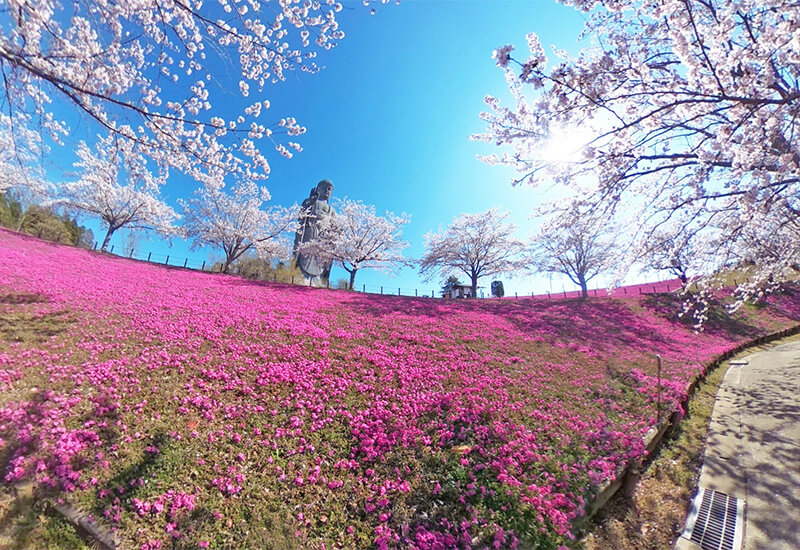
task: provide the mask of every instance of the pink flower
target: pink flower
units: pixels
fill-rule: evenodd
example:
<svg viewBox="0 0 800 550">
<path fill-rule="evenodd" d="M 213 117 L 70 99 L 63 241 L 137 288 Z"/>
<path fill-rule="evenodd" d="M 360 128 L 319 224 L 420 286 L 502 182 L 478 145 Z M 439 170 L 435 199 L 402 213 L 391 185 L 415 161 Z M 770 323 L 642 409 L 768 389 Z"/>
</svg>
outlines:
<svg viewBox="0 0 800 550">
<path fill-rule="evenodd" d="M 714 357 L 743 342 L 742 337 L 724 332 L 695 334 L 689 328 L 653 310 L 644 297 L 600 297 L 579 303 L 554 299 L 454 302 L 360 295 L 245 282 L 207 274 L 168 270 L 30 240 L 0 229 L 0 287 L 27 294 L 47 296 L 49 302 L 19 305 L 36 315 L 74 312 L 64 334 L 35 346 L 11 346 L 0 353 L 0 389 L 13 387 L 20 393 L 0 406 L 0 439 L 9 455 L 7 481 L 31 479 L 58 493 L 97 485 L 104 515 L 125 525 L 166 524 L 175 534 L 192 511 L 220 498 L 233 508 L 248 505 L 234 496 L 255 490 L 252 479 L 264 479 L 270 491 L 312 486 L 320 500 L 346 486 L 354 503 L 375 519 L 374 546 L 436 548 L 467 546 L 478 533 L 494 533 L 490 546 L 513 547 L 543 527 L 554 540 L 567 539 L 595 486 L 614 478 L 626 463 L 644 456 L 643 436 L 652 427 L 659 388 L 665 413 L 677 411 L 690 386 Z M 144 453 L 161 461 L 165 451 L 150 443 L 157 406 L 175 437 L 196 431 L 204 436 L 196 454 L 179 465 L 175 481 L 193 479 L 198 488 L 171 486 L 172 480 L 137 480 L 125 485 L 132 512 L 126 515 L 120 494 L 101 486 L 121 468 L 118 458 Z M 392 504 L 413 490 L 446 500 L 463 522 L 414 518 L 394 532 Z M 800 314 L 800 298 L 787 296 L 738 320 L 754 328 L 790 326 Z M 521 512 L 533 519 L 528 533 L 502 530 L 492 523 Z M 30 373 L 58 383 L 34 390 L 24 385 Z M 660 353 L 664 362 L 660 384 L 651 354 Z M 479 500 L 505 503 L 491 510 L 474 507 Z M 220 491 L 206 503 L 206 490 Z M 193 536 L 208 537 L 199 527 Z M 136 491 L 147 481 L 149 491 Z"/>
</svg>

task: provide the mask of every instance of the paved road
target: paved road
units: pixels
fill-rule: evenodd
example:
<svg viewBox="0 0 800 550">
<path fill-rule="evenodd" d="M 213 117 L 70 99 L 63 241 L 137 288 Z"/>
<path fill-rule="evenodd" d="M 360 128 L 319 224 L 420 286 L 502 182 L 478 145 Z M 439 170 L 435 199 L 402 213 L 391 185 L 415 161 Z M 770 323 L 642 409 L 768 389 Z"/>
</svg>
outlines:
<svg viewBox="0 0 800 550">
<path fill-rule="evenodd" d="M 744 357 L 748 364 L 729 368 L 716 399 L 709 430 L 709 437 L 699 485 L 745 500 L 743 550 L 800 550 L 800 342 L 793 342 Z M 700 547 L 680 538 L 676 548 L 695 549 Z"/>
</svg>

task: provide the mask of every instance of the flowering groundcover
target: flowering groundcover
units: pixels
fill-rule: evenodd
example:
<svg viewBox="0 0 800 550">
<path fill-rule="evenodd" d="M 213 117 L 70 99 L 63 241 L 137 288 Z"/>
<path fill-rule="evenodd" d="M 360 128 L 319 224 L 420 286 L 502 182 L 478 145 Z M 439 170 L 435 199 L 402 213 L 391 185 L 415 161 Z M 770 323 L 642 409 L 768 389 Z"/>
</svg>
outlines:
<svg viewBox="0 0 800 550">
<path fill-rule="evenodd" d="M 655 353 L 663 356 L 662 405 L 665 412 L 677 410 L 688 388 L 714 357 L 749 339 L 795 325 L 800 316 L 800 296 L 789 291 L 729 315 L 718 305 L 700 334 L 676 318 L 680 299 L 670 294 L 566 300 L 533 299 L 452 301 L 379 296 L 248 281 L 228 276 L 161 267 L 49 243 L 0 230 L 0 461 L 4 482 L 34 481 L 40 498 L 69 500 L 113 529 L 123 548 L 516 548 L 555 548 L 569 544 L 587 502 L 624 464 L 645 454 L 642 438 L 656 420 L 657 387 Z"/>
</svg>

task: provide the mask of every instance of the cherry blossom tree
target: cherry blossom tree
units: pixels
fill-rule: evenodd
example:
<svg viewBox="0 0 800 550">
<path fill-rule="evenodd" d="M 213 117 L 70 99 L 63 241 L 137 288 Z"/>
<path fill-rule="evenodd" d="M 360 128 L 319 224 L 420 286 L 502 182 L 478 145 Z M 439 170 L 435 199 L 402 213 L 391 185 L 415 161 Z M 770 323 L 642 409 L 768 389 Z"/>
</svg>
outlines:
<svg viewBox="0 0 800 550">
<path fill-rule="evenodd" d="M 401 252 L 409 245 L 402 238 L 402 229 L 411 219 L 407 214 L 397 215 L 388 211 L 382 216 L 376 214 L 375 207 L 361 202 L 344 198 L 335 202 L 336 216 L 330 216 L 319 220 L 319 233 L 317 238 L 302 245 L 302 252 L 337 262 L 349 273 L 349 289 L 353 289 L 357 272 L 361 269 L 367 268 L 391 270 L 406 264 Z"/>
<path fill-rule="evenodd" d="M 604 223 L 576 209 L 566 215 L 562 214 L 544 223 L 532 243 L 530 260 L 531 268 L 538 272 L 558 273 L 566 276 L 581 289 L 582 298 L 588 297 L 588 283 L 598 275 L 614 267 L 617 258 L 616 247 L 613 237 L 606 232 Z"/>
<path fill-rule="evenodd" d="M 759 224 L 752 224 L 746 219 L 742 219 L 735 244 L 720 239 L 717 244 L 725 257 L 730 258 L 729 267 L 737 271 L 733 274 L 738 280 L 737 294 L 742 297 L 761 297 L 764 293 L 776 290 L 782 282 L 788 279 L 796 280 L 800 274 L 800 219 L 794 211 L 786 208 L 769 208 L 764 204 L 762 214 L 763 218 Z M 730 278 L 724 269 L 718 279 L 725 280 Z"/>
<path fill-rule="evenodd" d="M 641 258 L 646 266 L 658 271 L 666 271 L 679 278 L 682 284 L 686 285 L 689 281 L 689 273 L 692 268 L 697 266 L 693 263 L 697 260 L 697 255 L 694 250 L 693 230 L 685 224 L 673 224 L 668 226 L 663 226 L 653 233 L 647 242 Z"/>
<path fill-rule="evenodd" d="M 469 278 L 472 288 L 472 297 L 476 296 L 479 279 L 505 273 L 510 274 L 524 266 L 522 255 L 525 245 L 514 236 L 517 228 L 513 223 L 507 221 L 508 213 L 493 208 L 478 214 L 463 214 L 455 219 L 444 231 L 427 233 L 424 238 L 425 252 L 419 262 L 420 274 L 428 281 L 438 274 L 445 276 L 461 272 Z"/>
<path fill-rule="evenodd" d="M 32 204 L 42 200 L 52 192 L 52 187 L 45 177 L 41 161 L 46 151 L 39 134 L 29 129 L 24 118 L 17 120 L 4 114 L 0 113 L 0 194 L 10 194 L 21 206 L 21 214 L 16 223 L 16 229 L 20 230 L 24 223 L 26 213 Z"/>
<path fill-rule="evenodd" d="M 99 139 L 95 147 L 91 148 L 84 142 L 80 142 L 77 153 L 80 160 L 74 164 L 80 170 L 80 179 L 63 185 L 55 202 L 81 212 L 99 217 L 107 231 L 99 250 L 105 251 L 114 233 L 123 227 L 132 230 L 154 231 L 169 237 L 177 234 L 175 223 L 179 216 L 160 197 L 160 191 L 166 180 L 166 173 L 154 173 L 149 169 L 147 157 L 142 155 L 134 141 L 120 139 L 113 133 Z"/>
<path fill-rule="evenodd" d="M 636 227 L 631 259 L 640 255 L 654 229 L 679 215 L 694 220 L 694 253 L 715 266 L 727 265 L 741 247 L 753 253 L 750 233 L 766 234 L 766 228 L 778 222 L 772 211 L 786 213 L 777 218 L 796 217 L 800 206 L 800 118 L 800 43 L 797 39 L 800 4 L 790 0 L 614 0 L 561 0 L 588 14 L 583 36 L 589 44 L 576 59 L 563 54 L 551 68 L 536 34 L 527 35 L 529 55 L 518 59 L 511 44 L 494 51 L 497 63 L 504 71 L 515 103 L 507 108 L 496 97 L 486 97 L 490 111 L 481 115 L 489 125 L 484 134 L 474 137 L 508 148 L 502 154 L 485 157 L 488 162 L 511 166 L 519 170 L 514 182 L 536 186 L 554 181 L 568 188 L 572 195 L 607 213 L 627 214 Z M 559 160 L 546 156 L 550 135 L 579 128 L 591 128 L 594 134 L 578 154 Z M 757 253 L 763 272 L 782 279 L 787 258 L 776 258 L 766 253 Z M 797 254 L 797 245 L 781 252 Z"/>
<path fill-rule="evenodd" d="M 24 124 L 0 112 L 0 194 L 12 189 L 21 187 L 41 191 L 44 185 L 40 159 L 43 152 L 40 137 L 37 133 L 33 132 Z"/>
<path fill-rule="evenodd" d="M 133 141 L 162 166 L 171 166 L 191 174 L 202 182 L 221 184 L 230 172 L 252 179 L 267 177 L 270 168 L 264 150 L 273 148 L 284 157 L 301 148 L 294 139 L 306 129 L 292 117 L 284 116 L 270 124 L 259 117 L 270 105 L 263 92 L 268 85 L 283 81 L 290 70 L 317 71 L 316 56 L 344 38 L 335 16 L 343 7 L 337 0 L 298 1 L 294 0 L 222 0 L 218 2 L 142 0 L 137 1 L 81 0 L 66 3 L 37 0 L 24 1 L 8 0 L 0 18 L 0 96 L 10 118 L 32 117 L 57 140 L 67 134 L 65 105 L 104 130 Z M 225 97 L 226 110 L 219 109 L 218 98 Z"/>
<path fill-rule="evenodd" d="M 184 215 L 183 227 L 187 236 L 192 239 L 194 249 L 207 245 L 221 249 L 225 256 L 222 272 L 227 274 L 233 262 L 249 251 L 255 251 L 260 258 L 266 259 L 288 257 L 289 253 L 288 244 L 284 234 L 296 228 L 296 209 L 273 206 L 267 209 L 263 208 L 264 203 L 270 200 L 270 195 L 266 188 L 250 180 L 242 180 L 233 186 L 229 194 L 224 187 L 209 183 L 197 190 L 189 200 L 180 200 Z"/>
</svg>

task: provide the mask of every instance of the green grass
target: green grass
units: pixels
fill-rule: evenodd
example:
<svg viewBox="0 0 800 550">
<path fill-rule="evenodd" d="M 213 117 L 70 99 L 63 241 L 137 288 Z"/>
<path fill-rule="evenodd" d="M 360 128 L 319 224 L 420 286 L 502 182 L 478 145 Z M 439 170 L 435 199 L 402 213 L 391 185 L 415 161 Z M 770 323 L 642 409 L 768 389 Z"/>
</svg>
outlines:
<svg viewBox="0 0 800 550">
<path fill-rule="evenodd" d="M 44 550 L 88 550 L 97 547 L 77 532 L 74 526 L 50 506 L 48 501 L 38 497 L 33 487 L 28 484 L 13 488 L 4 486 L 0 492 L 0 550 L 14 550 L 22 548 L 32 548 Z"/>
</svg>

